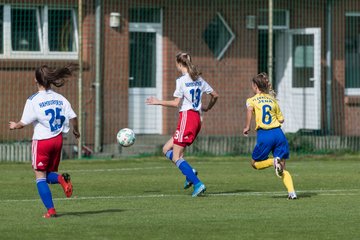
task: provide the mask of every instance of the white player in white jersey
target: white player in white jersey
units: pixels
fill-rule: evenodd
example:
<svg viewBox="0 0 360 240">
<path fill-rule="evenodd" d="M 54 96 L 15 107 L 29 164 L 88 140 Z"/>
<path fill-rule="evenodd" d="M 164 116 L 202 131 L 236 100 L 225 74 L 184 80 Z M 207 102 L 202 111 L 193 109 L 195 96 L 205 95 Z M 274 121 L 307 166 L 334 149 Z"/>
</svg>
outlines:
<svg viewBox="0 0 360 240">
<path fill-rule="evenodd" d="M 176 80 L 176 89 L 173 95 L 176 99 L 167 101 L 158 99 L 154 97 L 151 97 L 146 100 L 147 105 L 158 105 L 179 108 L 179 116 L 177 128 L 173 137 L 163 146 L 163 152 L 167 158 L 173 162 L 181 171 L 186 177 L 184 189 L 187 189 L 193 185 L 194 185 L 194 190 L 191 196 L 195 197 L 205 192 L 206 188 L 197 176 L 197 173 L 183 157 L 185 148 L 193 143 L 201 128 L 201 119 L 200 112 L 205 112 L 211 109 L 218 99 L 218 95 L 213 89 L 205 80 L 201 78 L 201 74 L 192 63 L 190 55 L 187 53 L 179 53 L 176 57 L 176 64 L 177 68 L 182 74 L 182 76 Z M 203 108 L 201 100 L 203 93 L 210 94 L 210 100 L 207 106 Z"/>
<path fill-rule="evenodd" d="M 191 76 L 187 73 L 176 80 L 176 89 L 173 96 L 177 98 L 183 99 L 181 106 L 180 104 L 179 112 L 190 110 L 201 112 L 202 103 L 201 98 L 204 93 L 209 94 L 214 91 L 210 85 L 201 77 L 199 76 L 196 80 L 192 80 Z"/>
<path fill-rule="evenodd" d="M 66 98 L 50 89 L 48 90 L 41 90 L 36 93 L 27 99 L 25 106 L 22 117 L 20 121 L 23 125 L 28 125 L 32 123 L 34 127 L 33 140 L 42 140 L 51 138 L 56 136 L 62 133 L 67 133 L 69 130 L 69 119 L 73 119 L 77 117 L 71 106 L 69 102 Z"/>
<path fill-rule="evenodd" d="M 42 201 L 47 210 L 44 216 L 46 218 L 56 217 L 56 212 L 54 206 L 50 189 L 48 184 L 60 184 L 65 192 L 66 197 L 71 197 L 73 189 L 69 174 L 65 173 L 61 175 L 57 173 L 61 155 L 63 140 L 62 133 L 67 133 L 69 130 L 69 122 L 73 127 L 73 133 L 77 139 L 80 137 L 78 126 L 77 117 L 68 100 L 63 96 L 55 92 L 51 89 L 51 84 L 59 87 L 63 86 L 66 78 L 71 77 L 78 68 L 77 64 L 70 64 L 62 68 L 52 69 L 45 65 L 40 67 L 35 70 L 35 82 L 39 91 L 30 97 L 26 102 L 21 120 L 17 122 L 11 121 L 9 123 L 10 130 L 20 129 L 29 124 L 33 124 L 34 128 L 32 147 L 32 166 L 35 173 L 37 188 Z"/>
</svg>

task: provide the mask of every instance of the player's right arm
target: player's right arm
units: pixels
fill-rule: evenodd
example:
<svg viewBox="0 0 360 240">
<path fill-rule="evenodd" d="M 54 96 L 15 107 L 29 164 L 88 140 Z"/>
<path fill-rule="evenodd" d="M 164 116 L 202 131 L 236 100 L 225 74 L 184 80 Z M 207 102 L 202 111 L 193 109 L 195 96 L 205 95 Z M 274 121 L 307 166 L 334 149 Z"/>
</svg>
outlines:
<svg viewBox="0 0 360 240">
<path fill-rule="evenodd" d="M 31 101 L 31 100 L 28 99 L 26 102 L 21 120 L 17 122 L 13 121 L 9 121 L 9 129 L 11 130 L 20 129 L 36 120 L 36 115 L 35 117 L 33 107 Z"/>
<path fill-rule="evenodd" d="M 174 100 L 160 100 L 154 97 L 150 97 L 146 99 L 146 104 L 151 105 L 159 105 L 169 107 L 174 107 L 178 108 L 179 107 L 181 102 L 181 98 L 174 98 Z"/>
<path fill-rule="evenodd" d="M 11 130 L 20 129 L 24 127 L 26 125 L 20 121 L 19 122 L 9 121 L 9 129 Z"/>
<path fill-rule="evenodd" d="M 247 108 L 246 117 L 246 121 L 245 126 L 243 130 L 243 134 L 244 136 L 248 136 L 248 134 L 250 130 L 251 121 L 254 110 L 254 108 L 251 103 L 251 101 L 249 98 L 246 103 Z"/>
</svg>

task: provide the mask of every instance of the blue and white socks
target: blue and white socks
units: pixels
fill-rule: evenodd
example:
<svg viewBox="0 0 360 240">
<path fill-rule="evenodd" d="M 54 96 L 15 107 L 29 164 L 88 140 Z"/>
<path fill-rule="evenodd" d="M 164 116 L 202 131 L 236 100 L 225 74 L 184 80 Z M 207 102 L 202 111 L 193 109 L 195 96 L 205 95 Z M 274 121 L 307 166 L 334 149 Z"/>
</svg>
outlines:
<svg viewBox="0 0 360 240">
<path fill-rule="evenodd" d="M 168 160 L 172 161 L 173 155 L 173 150 L 168 150 L 165 155 L 167 159 L 170 159 Z"/>
<path fill-rule="evenodd" d="M 187 179 L 187 181 L 191 182 L 195 185 L 201 181 L 199 179 L 194 172 L 192 167 L 191 167 L 187 161 L 181 158 L 176 163 L 176 165 L 186 177 Z"/>
<path fill-rule="evenodd" d="M 53 201 L 52 199 L 52 195 L 49 187 L 47 181 L 46 183 L 46 178 L 37 178 L 36 181 L 38 192 L 43 203 L 47 209 L 55 208 L 54 207 Z"/>
</svg>

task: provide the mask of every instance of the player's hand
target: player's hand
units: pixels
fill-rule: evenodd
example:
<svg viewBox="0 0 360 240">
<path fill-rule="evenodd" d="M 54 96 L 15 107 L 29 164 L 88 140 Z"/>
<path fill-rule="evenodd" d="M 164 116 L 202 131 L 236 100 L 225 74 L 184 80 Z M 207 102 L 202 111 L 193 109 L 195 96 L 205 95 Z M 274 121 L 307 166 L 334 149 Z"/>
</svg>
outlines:
<svg viewBox="0 0 360 240">
<path fill-rule="evenodd" d="M 145 104 L 152 105 L 158 105 L 159 104 L 159 100 L 155 97 L 151 96 L 152 97 L 147 98 L 145 102 L 147 103 Z"/>
<path fill-rule="evenodd" d="M 244 136 L 248 136 L 248 134 L 250 130 L 250 128 L 249 127 L 245 127 L 243 130 L 243 134 Z"/>
<path fill-rule="evenodd" d="M 73 129 L 73 133 L 76 139 L 79 139 L 80 138 L 80 134 L 77 130 Z"/>
<path fill-rule="evenodd" d="M 15 130 L 17 125 L 17 123 L 12 121 L 9 121 L 9 129 L 11 130 Z"/>
<path fill-rule="evenodd" d="M 208 110 L 208 108 L 202 107 L 201 110 L 203 112 L 207 112 Z"/>
</svg>

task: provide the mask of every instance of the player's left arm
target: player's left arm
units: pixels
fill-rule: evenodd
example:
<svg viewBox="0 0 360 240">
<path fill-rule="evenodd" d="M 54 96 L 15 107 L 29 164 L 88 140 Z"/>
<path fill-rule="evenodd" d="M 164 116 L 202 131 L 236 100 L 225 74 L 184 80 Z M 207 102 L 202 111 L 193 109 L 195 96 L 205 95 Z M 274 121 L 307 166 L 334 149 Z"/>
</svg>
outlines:
<svg viewBox="0 0 360 240">
<path fill-rule="evenodd" d="M 202 107 L 202 111 L 206 112 L 212 108 L 215 104 L 217 101 L 219 96 L 217 92 L 213 91 L 210 94 L 209 92 L 210 98 L 210 100 L 207 107 Z"/>
<path fill-rule="evenodd" d="M 181 98 L 174 98 L 174 100 L 160 100 L 155 97 L 150 97 L 146 99 L 146 104 L 151 105 L 159 105 L 169 107 L 179 107 L 181 102 Z"/>
<path fill-rule="evenodd" d="M 78 121 L 77 117 L 73 117 L 75 118 L 72 118 L 69 120 L 73 127 L 73 133 L 76 139 L 80 138 L 80 133 L 78 127 Z"/>
</svg>

